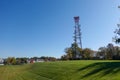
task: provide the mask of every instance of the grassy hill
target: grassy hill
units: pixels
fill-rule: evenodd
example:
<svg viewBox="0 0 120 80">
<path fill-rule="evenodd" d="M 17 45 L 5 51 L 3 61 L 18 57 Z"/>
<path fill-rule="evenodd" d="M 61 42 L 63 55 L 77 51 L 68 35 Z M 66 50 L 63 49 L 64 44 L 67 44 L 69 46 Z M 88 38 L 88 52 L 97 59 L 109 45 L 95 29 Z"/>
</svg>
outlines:
<svg viewBox="0 0 120 80">
<path fill-rule="evenodd" d="M 120 61 L 96 61 L 90 60 L 88 61 L 82 60 L 78 61 L 68 61 L 52 62 L 48 62 L 38 63 L 22 65 L 14 65 L 0 66 L 0 80 L 120 80 Z"/>
</svg>

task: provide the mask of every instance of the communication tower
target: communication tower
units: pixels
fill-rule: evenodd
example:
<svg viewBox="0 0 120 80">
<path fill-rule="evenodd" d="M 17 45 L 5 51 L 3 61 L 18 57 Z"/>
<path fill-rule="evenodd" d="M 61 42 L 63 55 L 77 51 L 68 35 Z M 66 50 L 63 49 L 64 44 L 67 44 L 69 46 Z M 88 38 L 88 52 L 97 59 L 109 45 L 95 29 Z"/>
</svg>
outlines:
<svg viewBox="0 0 120 80">
<path fill-rule="evenodd" d="M 75 27 L 74 32 L 74 42 L 77 46 L 78 44 L 78 48 L 79 46 L 82 50 L 82 46 L 81 35 L 81 30 L 79 22 L 79 16 L 75 16 L 74 18 L 75 24 L 74 29 Z M 75 46 L 75 52 L 76 58 L 80 58 L 80 52 L 79 54 L 77 50 Z"/>
</svg>

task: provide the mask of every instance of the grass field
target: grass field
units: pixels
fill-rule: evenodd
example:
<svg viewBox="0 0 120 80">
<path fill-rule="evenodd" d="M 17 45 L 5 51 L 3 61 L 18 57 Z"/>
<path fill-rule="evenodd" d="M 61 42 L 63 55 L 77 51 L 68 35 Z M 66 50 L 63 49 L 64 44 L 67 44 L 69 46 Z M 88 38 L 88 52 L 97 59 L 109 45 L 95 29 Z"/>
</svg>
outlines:
<svg viewBox="0 0 120 80">
<path fill-rule="evenodd" d="M 52 62 L 35 63 L 33 64 L 17 65 L 12 65 L 0 66 L 0 80 L 120 80 L 120 61 L 104 61 L 100 60 L 96 61 L 90 60 L 89 61 L 87 60 L 85 61 L 82 60 L 78 61 L 68 61 Z"/>
</svg>

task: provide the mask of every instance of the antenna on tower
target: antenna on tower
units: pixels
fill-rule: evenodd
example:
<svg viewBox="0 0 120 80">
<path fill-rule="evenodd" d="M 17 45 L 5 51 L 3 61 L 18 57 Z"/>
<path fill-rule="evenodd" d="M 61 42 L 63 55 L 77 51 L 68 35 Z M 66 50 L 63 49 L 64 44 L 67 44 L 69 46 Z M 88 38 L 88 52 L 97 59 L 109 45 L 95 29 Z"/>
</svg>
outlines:
<svg viewBox="0 0 120 80">
<path fill-rule="evenodd" d="M 80 47 L 82 50 L 82 46 L 81 35 L 81 30 L 79 22 L 79 16 L 75 16 L 74 18 L 75 24 L 74 29 L 75 27 L 74 32 L 74 41 L 75 45 L 79 45 L 77 46 Z M 80 52 L 79 54 L 76 47 L 75 48 L 75 52 L 76 58 L 80 58 Z"/>
</svg>

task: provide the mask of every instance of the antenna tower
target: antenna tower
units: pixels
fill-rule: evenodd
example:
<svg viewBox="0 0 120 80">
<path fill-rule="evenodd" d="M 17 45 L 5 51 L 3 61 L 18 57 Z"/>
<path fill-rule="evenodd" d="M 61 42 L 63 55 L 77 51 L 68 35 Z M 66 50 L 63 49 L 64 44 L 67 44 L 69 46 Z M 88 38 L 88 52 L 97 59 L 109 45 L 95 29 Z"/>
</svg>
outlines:
<svg viewBox="0 0 120 80">
<path fill-rule="evenodd" d="M 82 46 L 81 35 L 81 31 L 79 21 L 79 16 L 75 16 L 74 18 L 75 24 L 74 29 L 75 27 L 74 32 L 74 42 L 77 46 L 78 44 L 78 48 L 79 46 L 82 50 Z M 75 46 L 75 51 L 76 57 L 80 57 L 79 53 L 77 53 L 77 50 Z"/>
</svg>

